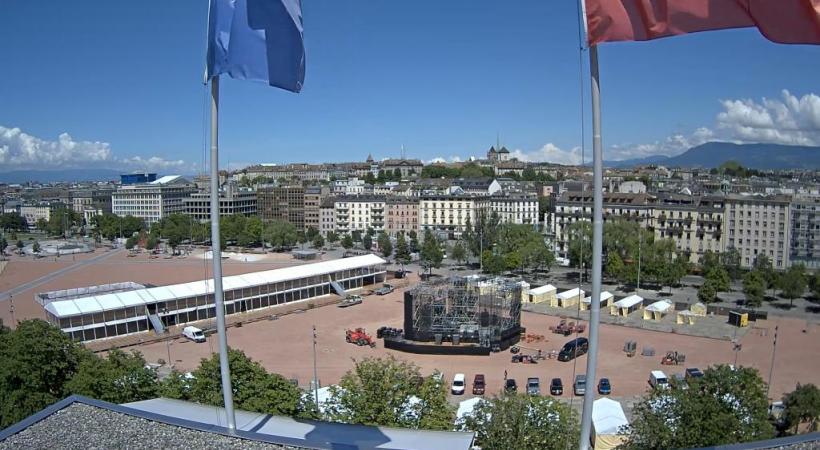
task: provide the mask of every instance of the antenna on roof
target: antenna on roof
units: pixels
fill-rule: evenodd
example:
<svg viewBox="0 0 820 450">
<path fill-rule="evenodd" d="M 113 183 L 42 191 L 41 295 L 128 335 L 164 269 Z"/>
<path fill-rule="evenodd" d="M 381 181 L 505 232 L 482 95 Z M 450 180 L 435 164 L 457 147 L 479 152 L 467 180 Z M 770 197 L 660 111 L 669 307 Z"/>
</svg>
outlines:
<svg viewBox="0 0 820 450">
<path fill-rule="evenodd" d="M 500 145 L 500 134 L 497 130 L 497 138 L 496 149 L 499 150 L 501 146 Z"/>
<path fill-rule="evenodd" d="M 405 159 L 405 148 L 403 144 L 402 143 L 401 148 L 400 158 L 403 160 Z"/>
</svg>

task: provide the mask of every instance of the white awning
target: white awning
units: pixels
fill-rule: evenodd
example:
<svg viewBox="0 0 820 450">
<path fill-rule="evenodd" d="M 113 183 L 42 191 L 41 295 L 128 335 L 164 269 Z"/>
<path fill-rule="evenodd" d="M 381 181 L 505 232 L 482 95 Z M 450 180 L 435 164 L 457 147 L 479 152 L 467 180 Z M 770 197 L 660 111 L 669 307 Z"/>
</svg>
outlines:
<svg viewBox="0 0 820 450">
<path fill-rule="evenodd" d="M 620 403 L 614 400 L 607 398 L 601 398 L 593 402 L 592 420 L 594 429 L 596 435 L 600 435 L 619 434 L 620 428 L 629 424 L 622 407 Z"/>
<path fill-rule="evenodd" d="M 602 291 L 599 298 L 599 303 L 603 303 L 613 298 L 614 297 L 611 293 L 607 291 Z M 593 297 L 589 296 L 582 299 L 582 302 L 589 304 L 591 304 L 591 300 L 592 298 Z"/>
<path fill-rule="evenodd" d="M 558 289 L 556 287 L 550 284 L 549 284 L 542 286 L 532 289 L 528 292 L 532 295 L 538 295 L 545 294 L 550 292 L 554 292 Z"/>
<path fill-rule="evenodd" d="M 653 303 L 645 308 L 647 310 L 657 312 L 666 312 L 672 308 L 672 302 L 669 300 L 662 300 Z"/>
<path fill-rule="evenodd" d="M 613 306 L 621 308 L 629 308 L 643 302 L 643 298 L 637 295 L 631 295 L 615 302 Z"/>
<path fill-rule="evenodd" d="M 578 288 L 574 288 L 574 289 L 569 290 L 558 294 L 557 297 L 560 299 L 567 299 L 579 296 L 583 297 L 584 295 L 584 291 Z"/>
</svg>

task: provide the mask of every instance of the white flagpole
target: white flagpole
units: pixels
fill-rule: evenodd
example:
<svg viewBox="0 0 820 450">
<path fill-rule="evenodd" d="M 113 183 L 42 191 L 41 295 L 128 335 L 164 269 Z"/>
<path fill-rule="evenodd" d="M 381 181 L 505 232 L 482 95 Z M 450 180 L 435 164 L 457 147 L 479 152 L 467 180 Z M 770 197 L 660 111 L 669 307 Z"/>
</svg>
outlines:
<svg viewBox="0 0 820 450">
<path fill-rule="evenodd" d="M 591 82 L 593 141 L 593 205 L 592 288 L 590 310 L 589 337 L 589 348 L 586 373 L 586 387 L 584 395 L 581 425 L 581 433 L 579 445 L 579 450 L 587 450 L 590 445 L 592 410 L 595 392 L 593 387 L 596 377 L 601 286 L 602 278 L 602 252 L 603 230 L 602 208 L 603 198 L 603 168 L 601 124 L 600 91 L 597 46 L 589 46 Z M 586 18 L 582 17 L 585 23 Z"/>
<path fill-rule="evenodd" d="M 210 206 L 213 276 L 214 284 L 214 294 L 220 361 L 220 369 L 224 404 L 227 417 L 227 428 L 232 434 L 236 429 L 232 387 L 228 356 L 224 305 L 223 294 L 220 231 L 219 185 L 218 152 L 218 119 L 219 97 L 219 76 L 214 76 L 211 81 L 211 130 L 210 142 L 211 146 L 210 165 Z"/>
</svg>

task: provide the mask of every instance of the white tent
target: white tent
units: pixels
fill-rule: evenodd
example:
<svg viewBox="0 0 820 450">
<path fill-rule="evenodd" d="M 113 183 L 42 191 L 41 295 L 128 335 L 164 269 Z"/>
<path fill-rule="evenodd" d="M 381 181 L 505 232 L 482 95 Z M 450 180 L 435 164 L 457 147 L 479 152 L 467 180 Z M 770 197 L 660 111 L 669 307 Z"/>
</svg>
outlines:
<svg viewBox="0 0 820 450">
<path fill-rule="evenodd" d="M 621 428 L 629 424 L 622 407 L 620 403 L 608 398 L 601 398 L 593 402 L 592 420 L 593 434 L 593 446 L 595 450 L 608 450 L 613 449 L 622 444 L 626 437 L 624 434 L 621 434 Z"/>
<path fill-rule="evenodd" d="M 600 293 L 599 302 L 601 307 L 607 307 L 614 298 L 613 294 L 607 291 L 604 291 Z M 586 310 L 590 309 L 592 297 L 589 296 L 582 299 L 580 306 L 581 310 Z"/>
<path fill-rule="evenodd" d="M 563 308 L 574 306 L 578 304 L 584 296 L 585 292 L 579 288 L 576 288 L 566 291 L 560 293 L 556 296 L 559 307 L 565 307 Z"/>
<path fill-rule="evenodd" d="M 538 287 L 529 290 L 529 301 L 535 303 L 548 302 L 552 307 L 555 301 L 557 289 L 556 287 L 550 284 L 549 284 Z"/>
<path fill-rule="evenodd" d="M 467 416 L 471 415 L 476 407 L 481 403 L 485 401 L 482 397 L 474 397 L 460 402 L 457 410 L 456 419 L 456 424 L 463 422 Z"/>
<path fill-rule="evenodd" d="M 674 304 L 669 300 L 666 299 L 655 302 L 648 306 L 644 309 L 643 316 L 644 320 L 659 320 L 665 315 L 670 312 L 674 310 Z"/>
<path fill-rule="evenodd" d="M 610 315 L 619 315 L 626 316 L 630 313 L 640 308 L 642 304 L 644 299 L 637 295 L 632 295 L 619 300 L 610 306 Z"/>
</svg>

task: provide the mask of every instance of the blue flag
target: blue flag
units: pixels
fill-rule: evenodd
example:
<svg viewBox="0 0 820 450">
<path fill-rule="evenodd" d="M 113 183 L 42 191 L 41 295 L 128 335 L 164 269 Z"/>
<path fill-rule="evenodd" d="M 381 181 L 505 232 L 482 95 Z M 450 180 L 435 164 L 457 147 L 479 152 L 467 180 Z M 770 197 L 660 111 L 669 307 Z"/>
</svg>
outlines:
<svg viewBox="0 0 820 450">
<path fill-rule="evenodd" d="M 220 74 L 226 74 L 233 78 L 262 81 L 272 86 L 299 93 L 303 85 L 305 70 L 301 0 L 210 0 L 206 81 Z"/>
</svg>

